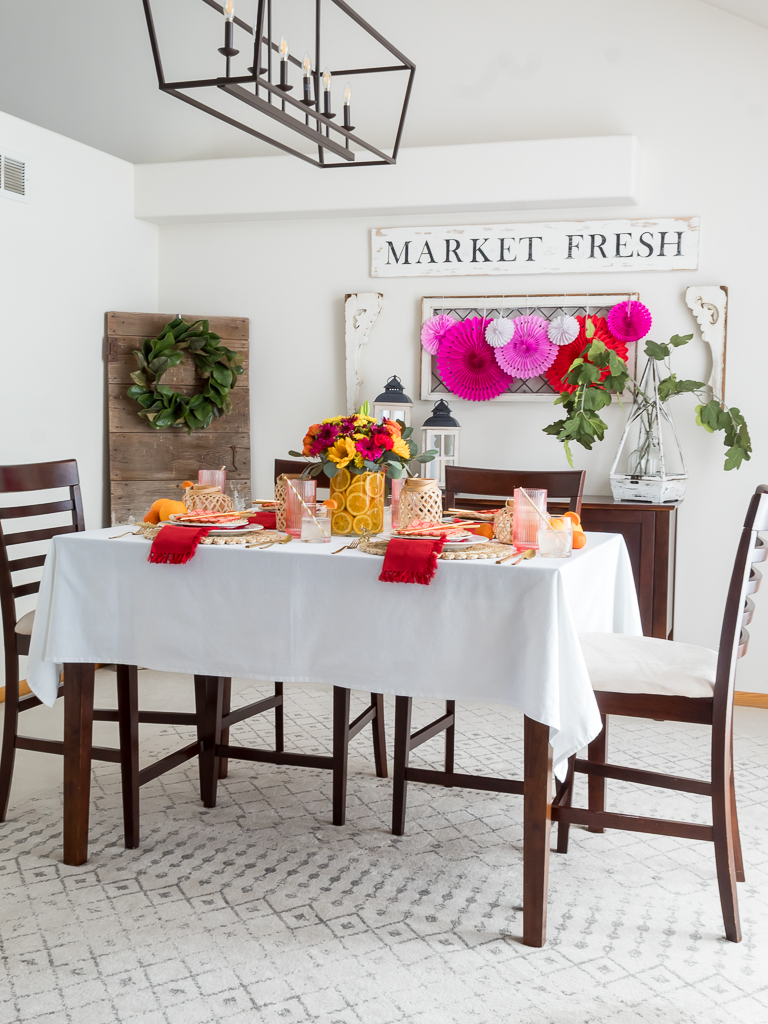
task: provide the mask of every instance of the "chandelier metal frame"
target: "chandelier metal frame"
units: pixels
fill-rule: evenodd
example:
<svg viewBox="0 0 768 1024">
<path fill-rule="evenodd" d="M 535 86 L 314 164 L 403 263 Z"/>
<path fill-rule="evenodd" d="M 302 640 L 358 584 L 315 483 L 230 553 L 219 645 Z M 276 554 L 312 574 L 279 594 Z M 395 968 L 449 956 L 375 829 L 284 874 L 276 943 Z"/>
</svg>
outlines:
<svg viewBox="0 0 768 1024">
<path fill-rule="evenodd" d="M 230 76 L 230 58 L 240 52 L 227 43 L 219 50 L 226 58 L 226 72 L 224 76 L 208 79 L 168 82 L 165 78 L 159 44 L 152 11 L 152 0 L 142 0 L 160 90 L 237 128 L 283 151 L 321 168 L 396 164 L 412 89 L 415 65 L 356 12 L 343 0 L 326 0 L 338 8 L 395 57 L 401 63 L 369 68 L 347 68 L 331 71 L 332 77 L 339 77 L 407 71 L 408 78 L 391 156 L 356 134 L 354 127 L 334 123 L 335 113 L 321 111 L 322 0 L 315 0 L 314 33 L 314 68 L 311 74 L 314 85 L 314 100 L 296 99 L 289 94 L 290 86 L 273 83 L 273 56 L 281 50 L 272 37 L 272 0 L 258 0 L 256 23 L 252 27 L 235 15 L 233 23 L 254 37 L 251 75 Z M 212 107 L 182 90 L 201 90 L 208 88 L 219 89 L 315 143 L 318 149 L 317 158 L 293 148 Z M 361 147 L 378 159 L 357 160 L 350 143 Z M 226 10 L 215 0 L 201 1 L 224 16 Z M 288 52 L 287 61 L 301 69 L 302 62 Z M 329 153 L 339 159 L 331 162 L 328 158 Z M 336 141 L 331 132 L 340 137 L 341 141 Z M 295 108 L 301 117 L 292 115 Z M 266 62 L 262 61 L 266 46 Z"/>
</svg>

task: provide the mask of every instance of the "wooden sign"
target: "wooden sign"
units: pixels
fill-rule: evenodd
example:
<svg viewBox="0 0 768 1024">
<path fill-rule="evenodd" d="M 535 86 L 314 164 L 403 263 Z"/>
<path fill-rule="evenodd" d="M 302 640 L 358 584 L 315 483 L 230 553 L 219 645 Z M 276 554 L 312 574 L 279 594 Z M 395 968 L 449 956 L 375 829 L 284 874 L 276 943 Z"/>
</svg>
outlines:
<svg viewBox="0 0 768 1024">
<path fill-rule="evenodd" d="M 459 276 L 654 270 L 694 270 L 698 268 L 699 217 L 684 218 L 535 223 L 447 227 L 385 228 L 372 229 L 371 277 Z"/>
<path fill-rule="evenodd" d="M 230 415 L 214 420 L 209 428 L 187 435 L 182 428 L 155 430 L 137 414 L 138 404 L 126 395 L 136 363 L 131 351 L 139 348 L 144 338 L 153 338 L 176 314 L 107 313 L 107 338 L 111 521 L 115 524 L 141 520 L 153 501 L 163 497 L 183 499 L 181 484 L 184 479 L 197 480 L 198 469 L 218 469 L 223 465 L 227 472 L 227 492 L 233 499 L 236 508 L 248 507 L 251 501 L 250 418 L 248 363 L 249 322 L 247 318 L 209 317 L 210 329 L 221 336 L 225 346 L 242 353 L 244 370 L 231 394 L 233 410 Z M 163 383 L 185 393 L 194 393 L 202 387 L 190 358 L 185 358 L 180 365 L 167 371 L 162 378 Z M 181 314 L 189 322 L 204 318 L 198 315 Z"/>
</svg>

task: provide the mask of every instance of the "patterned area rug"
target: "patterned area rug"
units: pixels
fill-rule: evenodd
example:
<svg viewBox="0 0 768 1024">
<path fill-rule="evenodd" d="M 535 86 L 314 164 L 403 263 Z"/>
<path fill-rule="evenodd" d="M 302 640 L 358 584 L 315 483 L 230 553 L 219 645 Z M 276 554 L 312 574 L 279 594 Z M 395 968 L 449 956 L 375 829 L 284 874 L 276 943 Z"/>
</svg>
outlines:
<svg viewBox="0 0 768 1024">
<path fill-rule="evenodd" d="M 747 880 L 740 890 L 744 942 L 735 946 L 723 938 L 712 845 L 620 832 L 593 835 L 574 827 L 568 856 L 551 855 L 548 945 L 539 951 L 521 945 L 522 807 L 520 797 L 410 785 L 407 836 L 389 835 L 390 782 L 374 778 L 368 730 L 355 740 L 350 763 L 348 826 L 330 826 L 331 773 L 232 761 L 215 810 L 199 806 L 194 761 L 142 789 L 142 848 L 123 849 L 117 766 L 95 766 L 90 863 L 78 869 L 61 865 L 60 796 L 13 805 L 10 821 L 0 827 L 0 1024 L 203 1024 L 397 1024 L 637 1024 L 642 1022 L 760 1024 L 768 1018 L 768 738 L 738 738 L 736 758 Z M 614 720 L 611 746 L 614 760 L 704 777 L 709 732 L 698 727 Z M 497 707 L 461 705 L 457 741 L 457 771 L 515 775 L 522 764 L 522 716 Z M 318 688 L 287 686 L 286 746 L 306 751 L 331 752 L 331 694 Z M 626 799 L 632 787 L 610 782 L 610 807 L 707 821 L 706 800 L 650 789 Z M 271 744 L 271 715 L 235 727 L 235 743 Z M 169 728 L 144 745 L 144 754 L 161 755 L 188 732 Z M 439 739 L 417 750 L 413 763 L 440 765 Z M 420 701 L 414 728 L 433 717 L 437 705 Z M 240 698 L 268 693 L 264 685 L 247 686 Z"/>
</svg>

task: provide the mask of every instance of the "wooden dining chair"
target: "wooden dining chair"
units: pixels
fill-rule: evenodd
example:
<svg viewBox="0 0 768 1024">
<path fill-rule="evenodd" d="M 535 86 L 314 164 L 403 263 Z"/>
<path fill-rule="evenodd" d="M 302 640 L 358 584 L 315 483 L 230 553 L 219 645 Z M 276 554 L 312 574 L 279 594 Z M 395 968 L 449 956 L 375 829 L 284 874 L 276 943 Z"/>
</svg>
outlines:
<svg viewBox="0 0 768 1024">
<path fill-rule="evenodd" d="M 485 789 L 500 792 L 521 793 L 521 782 L 464 775 L 455 772 L 456 701 L 445 701 L 445 714 L 414 734 L 410 733 L 412 698 L 398 697 L 396 703 L 395 745 L 394 758 L 393 834 L 404 834 L 408 781 L 415 781 L 444 786 Z M 451 466 L 446 466 L 445 509 L 456 507 L 457 500 L 468 509 L 497 508 L 500 500 L 513 497 L 515 488 L 546 489 L 549 498 L 568 503 L 568 509 L 580 514 L 582 497 L 586 475 L 584 471 L 513 471 Z M 443 771 L 409 768 L 410 754 L 415 748 L 441 732 L 445 733 Z M 480 496 L 467 499 L 465 495 Z"/>
<path fill-rule="evenodd" d="M 370 723 L 372 730 L 374 764 L 376 775 L 381 778 L 387 778 L 387 766 L 383 695 L 371 693 L 370 704 L 350 723 L 350 691 L 342 687 L 333 687 L 333 748 L 331 756 L 284 751 L 284 685 L 282 681 L 274 682 L 274 696 L 265 699 L 276 711 L 276 741 L 274 750 L 230 745 L 229 728 L 244 717 L 240 711 L 230 711 L 231 679 L 205 676 L 206 726 L 205 752 L 206 764 L 201 769 L 201 782 L 205 807 L 216 806 L 218 780 L 226 776 L 225 767 L 229 758 L 278 764 L 331 770 L 333 774 L 333 797 L 332 818 L 334 825 L 344 825 L 346 818 L 346 795 L 349 743 Z M 274 460 L 274 481 L 282 474 L 300 474 L 313 463 L 290 460 Z M 322 473 L 316 478 L 320 487 L 330 487 L 330 480 Z"/>
<path fill-rule="evenodd" d="M 751 597 L 760 587 L 761 574 L 753 565 L 767 558 L 768 547 L 757 534 L 768 529 L 768 485 L 760 485 L 752 497 L 741 534 L 726 601 L 718 651 L 651 637 L 633 637 L 614 634 L 584 634 L 580 639 L 603 722 L 603 731 L 588 747 L 587 759 L 571 758 L 567 776 L 552 805 L 552 819 L 558 822 L 558 852 L 567 853 L 570 824 L 579 824 L 598 834 L 609 828 L 714 842 L 718 883 L 726 936 L 730 941 L 741 941 L 736 882 L 745 880 L 735 798 L 733 755 L 733 703 L 737 660 L 746 653 L 749 637 L 746 627 L 753 618 L 754 604 Z M 675 721 L 709 725 L 712 729 L 710 781 L 704 781 L 607 763 L 608 716 L 612 715 L 637 717 L 660 721 Z M 711 800 L 712 825 L 665 820 L 605 810 L 607 778 L 705 796 Z M 588 808 L 572 807 L 574 774 L 588 775 Z"/>
</svg>

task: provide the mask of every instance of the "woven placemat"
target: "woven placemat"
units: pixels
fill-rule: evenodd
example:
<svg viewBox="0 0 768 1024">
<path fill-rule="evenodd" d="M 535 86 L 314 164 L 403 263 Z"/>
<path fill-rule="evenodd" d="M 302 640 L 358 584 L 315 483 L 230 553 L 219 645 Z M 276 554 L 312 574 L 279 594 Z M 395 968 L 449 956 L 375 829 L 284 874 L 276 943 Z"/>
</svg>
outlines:
<svg viewBox="0 0 768 1024">
<path fill-rule="evenodd" d="M 209 536 L 202 539 L 200 543 L 206 545 L 224 545 L 273 544 L 279 542 L 285 542 L 286 535 L 276 530 L 254 530 L 231 536 Z M 146 524 L 136 524 L 138 528 L 133 535 L 139 535 L 153 541 L 162 528 L 162 525 Z"/>
<path fill-rule="evenodd" d="M 499 558 L 511 554 L 514 550 L 511 546 L 492 541 L 485 544 L 474 544 L 460 550 L 452 551 L 443 551 L 438 558 L 446 560 L 470 560 Z M 367 553 L 382 556 L 386 553 L 389 540 L 367 540 L 360 540 L 359 550 Z"/>
</svg>

